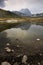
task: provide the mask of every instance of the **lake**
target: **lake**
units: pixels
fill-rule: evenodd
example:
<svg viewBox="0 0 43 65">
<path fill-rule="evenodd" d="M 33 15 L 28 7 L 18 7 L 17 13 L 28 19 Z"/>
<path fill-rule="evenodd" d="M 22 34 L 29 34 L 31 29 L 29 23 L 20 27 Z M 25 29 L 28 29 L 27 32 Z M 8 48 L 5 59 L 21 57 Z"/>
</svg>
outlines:
<svg viewBox="0 0 43 65">
<path fill-rule="evenodd" d="M 38 25 L 34 23 L 34 24 L 27 22 L 23 23 L 22 23 L 10 29 L 7 29 L 1 32 L 0 33 L 0 52 L 4 50 L 5 50 L 6 46 L 7 47 L 11 48 L 8 50 L 12 49 L 13 52 L 14 50 L 18 55 L 19 53 L 28 54 L 41 53 L 43 53 L 43 25 L 38 24 Z M 16 49 L 18 50 L 15 50 Z M 17 51 L 18 52 L 16 52 L 16 51 Z"/>
</svg>

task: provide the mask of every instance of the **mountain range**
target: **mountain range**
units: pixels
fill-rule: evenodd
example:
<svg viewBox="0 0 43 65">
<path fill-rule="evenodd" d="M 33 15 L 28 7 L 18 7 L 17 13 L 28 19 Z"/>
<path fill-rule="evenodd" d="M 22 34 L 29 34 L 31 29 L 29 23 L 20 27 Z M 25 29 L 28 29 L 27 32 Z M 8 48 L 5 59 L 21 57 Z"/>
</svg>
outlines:
<svg viewBox="0 0 43 65">
<path fill-rule="evenodd" d="M 12 18 L 16 17 L 14 18 L 19 17 L 43 17 L 43 13 L 36 14 L 32 14 L 29 9 L 22 9 L 19 11 L 8 11 L 1 9 L 0 10 L 0 18 L 4 18 L 2 17 L 7 18 Z"/>
<path fill-rule="evenodd" d="M 32 15 L 30 11 L 28 10 L 30 9 L 22 9 L 19 11 L 13 11 L 13 13 L 15 13 L 21 16 L 31 16 Z"/>
<path fill-rule="evenodd" d="M 10 18 L 15 17 L 19 17 L 17 14 L 12 12 L 1 9 L 0 10 L 0 18 Z"/>
</svg>

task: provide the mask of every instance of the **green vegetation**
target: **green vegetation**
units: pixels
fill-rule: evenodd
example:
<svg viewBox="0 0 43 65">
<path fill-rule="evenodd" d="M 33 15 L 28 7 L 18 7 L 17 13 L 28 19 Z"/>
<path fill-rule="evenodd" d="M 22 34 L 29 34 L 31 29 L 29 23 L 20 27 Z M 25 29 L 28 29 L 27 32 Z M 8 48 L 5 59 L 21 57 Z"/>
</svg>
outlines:
<svg viewBox="0 0 43 65">
<path fill-rule="evenodd" d="M 18 15 L 9 11 L 7 11 L 0 9 L 0 18 L 9 18 L 20 17 Z"/>
</svg>

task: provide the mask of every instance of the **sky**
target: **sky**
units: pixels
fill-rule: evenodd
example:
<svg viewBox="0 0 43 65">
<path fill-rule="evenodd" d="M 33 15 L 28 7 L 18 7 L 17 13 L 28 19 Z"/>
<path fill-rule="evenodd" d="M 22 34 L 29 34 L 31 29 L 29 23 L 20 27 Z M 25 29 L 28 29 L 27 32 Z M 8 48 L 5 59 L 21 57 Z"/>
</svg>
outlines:
<svg viewBox="0 0 43 65">
<path fill-rule="evenodd" d="M 0 0 L 0 8 L 7 10 L 13 11 L 17 10 L 15 11 L 18 11 L 22 9 L 28 8 L 31 12 L 31 13 L 35 14 L 38 13 L 42 13 L 43 11 L 43 0 Z"/>
</svg>

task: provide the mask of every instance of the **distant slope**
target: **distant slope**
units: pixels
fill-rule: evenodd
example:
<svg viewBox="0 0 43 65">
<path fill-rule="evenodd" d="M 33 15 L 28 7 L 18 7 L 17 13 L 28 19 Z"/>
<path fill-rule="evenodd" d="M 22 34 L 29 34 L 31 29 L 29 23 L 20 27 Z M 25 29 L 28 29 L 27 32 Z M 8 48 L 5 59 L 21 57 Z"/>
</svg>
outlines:
<svg viewBox="0 0 43 65">
<path fill-rule="evenodd" d="M 18 15 L 9 11 L 4 10 L 0 9 L 0 18 L 4 18 L 2 17 L 6 18 L 17 17 L 18 17 Z"/>
</svg>

